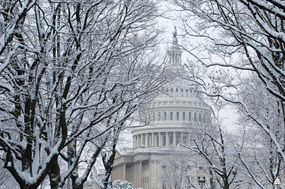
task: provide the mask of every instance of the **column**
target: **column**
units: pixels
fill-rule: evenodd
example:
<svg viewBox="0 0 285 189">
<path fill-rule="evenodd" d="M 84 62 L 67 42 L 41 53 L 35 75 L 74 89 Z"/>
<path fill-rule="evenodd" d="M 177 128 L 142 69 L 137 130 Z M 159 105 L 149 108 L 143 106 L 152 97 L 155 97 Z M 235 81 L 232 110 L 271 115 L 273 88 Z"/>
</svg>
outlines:
<svg viewBox="0 0 285 189">
<path fill-rule="evenodd" d="M 146 133 L 145 136 L 145 145 L 148 146 L 149 144 L 149 140 L 148 142 L 149 136 L 148 138 L 148 133 Z"/>
<path fill-rule="evenodd" d="M 137 162 L 134 162 L 134 166 L 133 164 L 134 170 L 133 180 L 133 184 L 136 188 L 137 186 Z"/>
<path fill-rule="evenodd" d="M 115 170 L 116 180 L 119 180 L 118 171 L 118 167 L 117 165 L 115 169 L 116 171 Z"/>
<path fill-rule="evenodd" d="M 133 148 L 136 148 L 136 136 L 133 136 Z"/>
<path fill-rule="evenodd" d="M 122 176 L 122 180 L 126 180 L 127 179 L 126 176 L 126 164 L 124 163 L 122 163 L 122 170 L 123 168 L 122 173 L 123 171 Z"/>
<path fill-rule="evenodd" d="M 166 146 L 169 146 L 169 133 L 167 132 L 165 132 L 166 138 Z"/>
<path fill-rule="evenodd" d="M 156 139 L 155 138 L 156 141 L 156 146 L 159 146 L 159 133 L 156 133 L 156 137 L 155 135 Z"/>
<path fill-rule="evenodd" d="M 159 132 L 159 146 L 162 146 L 162 134 L 163 133 Z"/>
<path fill-rule="evenodd" d="M 173 132 L 173 146 L 177 146 L 176 136 L 176 132 Z"/>
<path fill-rule="evenodd" d="M 143 140 L 143 134 L 141 134 L 141 146 L 143 146 L 144 145 Z"/>
<path fill-rule="evenodd" d="M 155 134 L 156 133 L 152 133 L 152 146 L 155 146 L 155 136 L 154 138 Z"/>
<path fill-rule="evenodd" d="M 142 187 L 142 163 L 143 162 L 139 161 L 137 163 L 137 179 L 138 177 L 137 182 L 137 187 L 136 185 L 137 188 Z"/>
<path fill-rule="evenodd" d="M 136 135 L 135 137 L 135 141 L 136 149 L 139 145 L 138 144 L 138 135 Z"/>
<path fill-rule="evenodd" d="M 140 145 L 140 137 L 141 136 L 137 135 L 137 147 L 141 146 Z"/>
<path fill-rule="evenodd" d="M 140 162 L 138 160 L 136 163 L 136 187 L 140 187 L 140 173 L 139 166 Z"/>
</svg>

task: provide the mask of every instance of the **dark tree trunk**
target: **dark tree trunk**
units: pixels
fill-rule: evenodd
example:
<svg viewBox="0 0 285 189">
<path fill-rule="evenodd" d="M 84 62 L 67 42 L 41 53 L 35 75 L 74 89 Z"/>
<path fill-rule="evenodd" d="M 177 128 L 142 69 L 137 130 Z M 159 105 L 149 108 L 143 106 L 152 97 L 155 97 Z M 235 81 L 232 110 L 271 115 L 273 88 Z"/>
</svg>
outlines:
<svg viewBox="0 0 285 189">
<path fill-rule="evenodd" d="M 19 187 L 22 189 L 37 189 L 37 187 L 35 186 L 28 185 L 24 185 Z"/>
<path fill-rule="evenodd" d="M 52 165 L 49 170 L 50 185 L 51 189 L 57 189 L 59 184 L 60 178 L 60 168 L 58 164 L 58 157 L 57 157 L 53 159 L 51 165 Z"/>
<path fill-rule="evenodd" d="M 108 186 L 112 185 L 111 173 L 112 171 L 114 160 L 115 160 L 116 150 L 117 139 L 115 139 L 112 147 L 112 151 L 110 156 L 108 160 L 107 161 L 106 153 L 104 157 L 103 155 L 103 161 L 105 169 L 105 174 L 104 185 L 104 189 L 108 188 Z"/>
<path fill-rule="evenodd" d="M 224 184 L 223 189 L 230 189 L 230 185 L 228 181 L 228 177 L 226 176 L 224 177 L 223 178 L 223 182 Z"/>
<path fill-rule="evenodd" d="M 73 184 L 72 189 L 83 189 L 83 184 L 76 185 L 78 184 L 74 183 Z"/>
</svg>

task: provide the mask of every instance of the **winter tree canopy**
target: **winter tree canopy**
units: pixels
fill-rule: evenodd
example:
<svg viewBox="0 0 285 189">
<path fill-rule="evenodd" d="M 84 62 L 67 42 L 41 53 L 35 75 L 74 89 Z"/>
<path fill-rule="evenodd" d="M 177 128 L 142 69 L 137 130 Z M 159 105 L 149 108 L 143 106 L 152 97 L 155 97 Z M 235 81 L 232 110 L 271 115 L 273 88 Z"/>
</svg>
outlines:
<svg viewBox="0 0 285 189">
<path fill-rule="evenodd" d="M 124 123 L 137 109 L 151 98 L 157 88 L 164 81 L 161 64 L 157 64 L 154 56 L 156 41 L 159 31 L 152 27 L 158 12 L 155 3 L 151 1 L 142 1 L 117 0 L 113 1 L 93 0 L 70 1 L 66 0 L 54 1 L 40 0 L 5 0 L 0 2 L 0 129 L 0 148 L 6 168 L 13 176 L 22 188 L 30 189 L 38 187 L 45 179 L 49 178 L 51 188 L 61 188 L 66 182 L 67 178 L 71 176 L 73 188 L 82 188 L 85 181 L 100 152 L 111 138 L 107 137 L 114 129 L 121 130 Z M 89 162 L 83 175 L 79 175 L 77 167 L 83 161 Z M 93 145 L 93 151 L 88 159 L 82 159 L 85 149 Z"/>
<path fill-rule="evenodd" d="M 200 1 L 196 0 L 174 0 L 174 3 L 179 6 L 181 14 L 182 28 L 186 37 L 200 39 L 204 39 L 196 46 L 184 46 L 186 51 L 190 53 L 194 59 L 203 64 L 208 71 L 204 76 L 209 76 L 207 81 L 201 79 L 201 77 L 196 77 L 196 82 L 203 86 L 204 92 L 210 96 L 237 104 L 239 109 L 242 113 L 244 121 L 250 123 L 258 128 L 264 138 L 263 145 L 269 145 L 264 149 L 271 149 L 267 157 L 267 162 L 271 162 L 270 173 L 266 172 L 268 182 L 273 185 L 274 180 L 279 174 L 279 167 L 285 159 L 284 151 L 285 147 L 283 140 L 284 132 L 284 102 L 285 98 L 284 87 L 284 11 L 285 6 L 283 1 L 279 0 L 204 0 Z M 229 72 L 228 69 L 237 71 L 235 73 Z"/>
</svg>

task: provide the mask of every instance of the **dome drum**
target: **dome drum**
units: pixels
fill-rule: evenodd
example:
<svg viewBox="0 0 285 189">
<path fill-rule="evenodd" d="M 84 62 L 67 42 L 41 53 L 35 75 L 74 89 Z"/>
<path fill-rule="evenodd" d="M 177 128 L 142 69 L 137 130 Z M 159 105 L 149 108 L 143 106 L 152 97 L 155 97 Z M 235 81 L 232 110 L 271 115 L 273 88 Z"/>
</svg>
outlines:
<svg viewBox="0 0 285 189">
<path fill-rule="evenodd" d="M 165 129 L 165 130 L 156 131 L 138 134 L 134 134 L 133 137 L 133 145 L 134 149 L 141 148 L 147 148 L 152 149 L 150 148 L 164 147 L 169 150 L 171 148 L 179 147 L 179 144 L 184 143 L 191 140 L 190 139 L 191 137 L 190 132 L 185 132 L 185 130 L 180 130 L 174 131 L 176 130 L 170 131 Z"/>
</svg>

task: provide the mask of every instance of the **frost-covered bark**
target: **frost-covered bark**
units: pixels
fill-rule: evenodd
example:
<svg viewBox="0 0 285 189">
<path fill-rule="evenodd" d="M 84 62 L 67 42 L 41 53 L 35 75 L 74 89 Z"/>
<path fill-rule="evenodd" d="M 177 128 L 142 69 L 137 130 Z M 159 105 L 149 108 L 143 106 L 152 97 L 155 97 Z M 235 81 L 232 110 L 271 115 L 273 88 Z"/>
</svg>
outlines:
<svg viewBox="0 0 285 189">
<path fill-rule="evenodd" d="M 109 147 L 108 147 L 103 151 L 102 152 L 102 160 L 105 170 L 105 176 L 103 180 L 103 188 L 110 188 L 110 187 L 112 184 L 112 176 L 111 174 L 113 165 L 115 158 L 116 152 L 116 148 L 118 141 L 120 132 L 122 127 L 120 128 L 121 127 L 113 129 L 112 133 L 110 133 L 112 137 L 112 138 L 110 141 Z"/>
<path fill-rule="evenodd" d="M 105 137 L 112 128 L 116 128 L 143 104 L 150 99 L 158 86 L 163 82 L 163 78 L 160 74 L 162 68 L 150 58 L 156 44 L 156 39 L 158 32 L 151 27 L 152 21 L 156 15 L 156 8 L 154 3 L 150 1 L 126 1 L 122 0 L 112 1 L 93 0 L 71 1 L 24 1 L 1 1 L 0 58 L 0 145 L 5 157 L 5 166 L 10 172 L 22 188 L 37 188 L 48 176 L 52 188 L 62 187 L 70 175 L 80 179 L 76 179 L 82 186 L 89 173 L 88 168 L 81 179 L 77 172 L 78 166 L 82 161 L 89 161 L 91 168 L 105 142 Z M 95 152 L 89 160 L 84 157 L 85 149 L 93 144 Z M 120 114 L 119 118 L 108 125 L 108 119 L 116 114 Z M 72 153 L 67 149 L 72 146 Z M 132 109 L 124 114 L 127 108 Z"/>
</svg>

